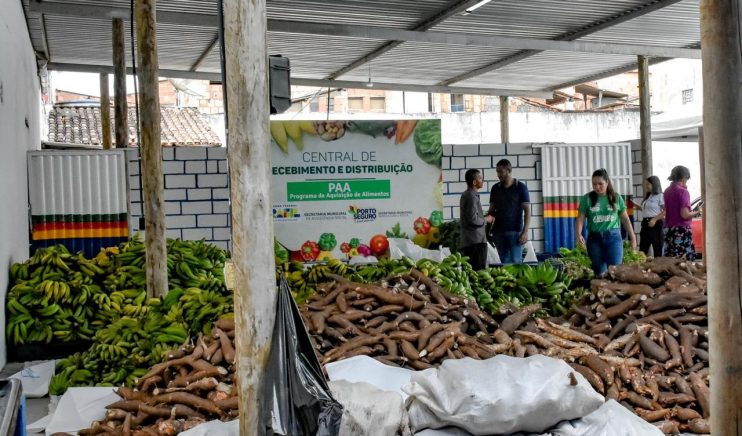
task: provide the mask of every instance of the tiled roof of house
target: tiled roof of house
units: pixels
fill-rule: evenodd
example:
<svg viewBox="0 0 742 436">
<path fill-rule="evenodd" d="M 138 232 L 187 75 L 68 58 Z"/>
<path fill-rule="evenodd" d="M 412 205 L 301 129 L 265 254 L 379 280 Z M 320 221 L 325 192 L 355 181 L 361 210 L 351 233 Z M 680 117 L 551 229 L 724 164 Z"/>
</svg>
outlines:
<svg viewBox="0 0 742 436">
<path fill-rule="evenodd" d="M 48 119 L 48 141 L 53 142 L 89 145 L 102 145 L 102 133 L 100 108 L 96 106 L 79 105 L 81 106 L 59 106 L 51 110 Z M 161 141 L 163 146 L 222 146 L 221 141 L 203 116 L 194 108 L 183 108 L 161 107 Z M 133 108 L 129 108 L 128 115 L 129 137 L 129 146 L 137 146 L 136 123 L 136 116 Z M 113 107 L 111 113 L 111 121 L 112 137 L 114 134 Z"/>
</svg>

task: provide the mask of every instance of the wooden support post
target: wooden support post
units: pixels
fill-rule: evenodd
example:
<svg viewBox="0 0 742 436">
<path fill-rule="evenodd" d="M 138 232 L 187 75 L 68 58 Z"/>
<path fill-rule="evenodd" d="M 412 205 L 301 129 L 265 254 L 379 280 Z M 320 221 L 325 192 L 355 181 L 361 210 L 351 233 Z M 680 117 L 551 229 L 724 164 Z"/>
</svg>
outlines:
<svg viewBox="0 0 742 436">
<path fill-rule="evenodd" d="M 708 230 L 707 237 L 708 300 L 710 336 L 711 423 L 714 435 L 742 436 L 742 331 L 742 190 L 742 123 L 742 86 L 742 48 L 739 0 L 702 0 L 700 5 L 703 85 L 703 126 Z"/>
<path fill-rule="evenodd" d="M 501 141 L 504 144 L 509 142 L 509 100 L 508 96 L 500 96 L 500 119 Z"/>
<path fill-rule="evenodd" d="M 638 80 L 640 107 L 640 135 L 642 175 L 642 180 L 644 180 L 653 174 L 652 153 L 651 124 L 651 107 L 649 81 L 649 64 L 647 56 L 638 56 Z"/>
<path fill-rule="evenodd" d="M 698 143 L 700 175 L 701 199 L 706 200 L 706 188 L 705 165 L 704 139 L 703 136 L 703 127 L 698 127 Z M 704 201 L 701 207 L 702 227 L 703 230 L 702 235 L 702 249 L 704 260 L 707 252 L 706 247 L 707 224 L 706 219 L 706 203 Z"/>
<path fill-rule="evenodd" d="M 145 220 L 146 274 L 148 296 L 166 296 L 168 289 L 167 258 L 165 234 L 164 187 L 162 170 L 161 117 L 159 99 L 157 45 L 156 40 L 156 0 L 136 0 L 135 8 L 138 54 L 138 72 L 141 119 L 140 153 L 142 162 L 143 203 Z"/>
<path fill-rule="evenodd" d="M 272 200 L 270 195 L 271 165 L 269 126 L 269 107 L 266 0 L 224 0 L 226 67 L 226 89 L 229 102 L 228 113 L 228 164 L 230 175 L 232 218 L 232 259 L 236 286 L 234 290 L 236 331 L 236 346 L 238 362 L 240 435 L 261 435 L 264 429 L 258 427 L 262 403 L 271 399 L 263 396 L 261 391 L 265 382 L 274 324 L 277 299 L 274 256 L 266 255 L 265 248 L 273 246 Z"/>
<path fill-rule="evenodd" d="M 112 144 L 111 131 L 111 115 L 109 89 L 109 78 L 108 73 L 100 73 L 100 110 L 102 133 L 102 149 L 111 149 Z"/>
<path fill-rule="evenodd" d="M 124 28 L 123 20 L 114 18 L 112 27 L 113 39 L 113 58 L 114 80 L 114 101 L 115 123 L 115 146 L 118 148 L 124 148 L 128 146 L 128 124 L 127 122 L 128 112 L 126 96 L 126 72 Z"/>
</svg>

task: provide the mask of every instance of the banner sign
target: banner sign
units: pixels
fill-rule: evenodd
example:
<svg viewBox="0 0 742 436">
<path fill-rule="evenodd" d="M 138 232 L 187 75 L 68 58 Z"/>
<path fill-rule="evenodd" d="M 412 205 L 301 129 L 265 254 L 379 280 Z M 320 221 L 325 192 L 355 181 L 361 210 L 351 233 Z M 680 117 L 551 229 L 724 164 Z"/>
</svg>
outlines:
<svg viewBox="0 0 742 436">
<path fill-rule="evenodd" d="M 355 255 L 382 254 L 386 240 L 378 235 L 412 238 L 422 245 L 438 237 L 435 231 L 442 216 L 441 165 L 442 152 L 440 120 L 355 121 L 272 121 L 272 191 L 274 226 L 277 242 L 290 251 L 295 260 L 319 260 L 324 257 L 347 258 Z"/>
</svg>

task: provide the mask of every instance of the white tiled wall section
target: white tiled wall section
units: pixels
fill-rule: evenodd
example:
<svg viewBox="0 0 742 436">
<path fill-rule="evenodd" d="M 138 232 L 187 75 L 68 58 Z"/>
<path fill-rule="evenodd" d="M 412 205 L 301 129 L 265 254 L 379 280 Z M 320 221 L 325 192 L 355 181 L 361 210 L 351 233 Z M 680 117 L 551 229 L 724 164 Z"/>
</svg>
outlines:
<svg viewBox="0 0 742 436">
<path fill-rule="evenodd" d="M 163 172 L 164 176 L 167 237 L 194 240 L 204 239 L 226 249 L 230 249 L 230 228 L 228 174 L 225 148 L 185 147 L 181 148 L 163 148 Z M 139 228 L 139 219 L 142 215 L 141 190 L 139 176 L 139 157 L 138 150 L 133 149 L 129 151 L 129 184 L 131 204 L 131 227 L 134 232 Z"/>
<path fill-rule="evenodd" d="M 495 170 L 496 163 L 502 159 L 508 159 L 513 166 L 513 175 L 528 186 L 531 199 L 531 208 L 530 237 L 537 252 L 543 251 L 544 239 L 543 204 L 541 177 L 541 160 L 540 149 L 533 147 L 531 143 L 513 143 L 509 144 L 482 144 L 444 145 L 443 165 L 444 193 L 444 219 L 459 219 L 459 199 L 462 192 L 466 189 L 465 176 L 466 170 L 473 168 L 479 169 L 483 175 L 485 183 L 480 195 L 484 210 L 488 207 L 489 193 L 492 186 L 498 181 Z"/>
</svg>

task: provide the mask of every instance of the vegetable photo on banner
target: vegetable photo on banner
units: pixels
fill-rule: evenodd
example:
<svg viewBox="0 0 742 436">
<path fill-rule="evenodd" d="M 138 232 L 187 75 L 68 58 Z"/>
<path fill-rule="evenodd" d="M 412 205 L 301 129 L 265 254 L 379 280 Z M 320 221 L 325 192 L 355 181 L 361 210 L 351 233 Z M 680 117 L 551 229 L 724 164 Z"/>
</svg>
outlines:
<svg viewBox="0 0 742 436">
<path fill-rule="evenodd" d="M 417 155 L 424 161 L 429 164 L 441 167 L 442 153 L 441 126 L 440 120 L 420 120 L 417 124 L 414 133 L 414 141 Z"/>
</svg>

